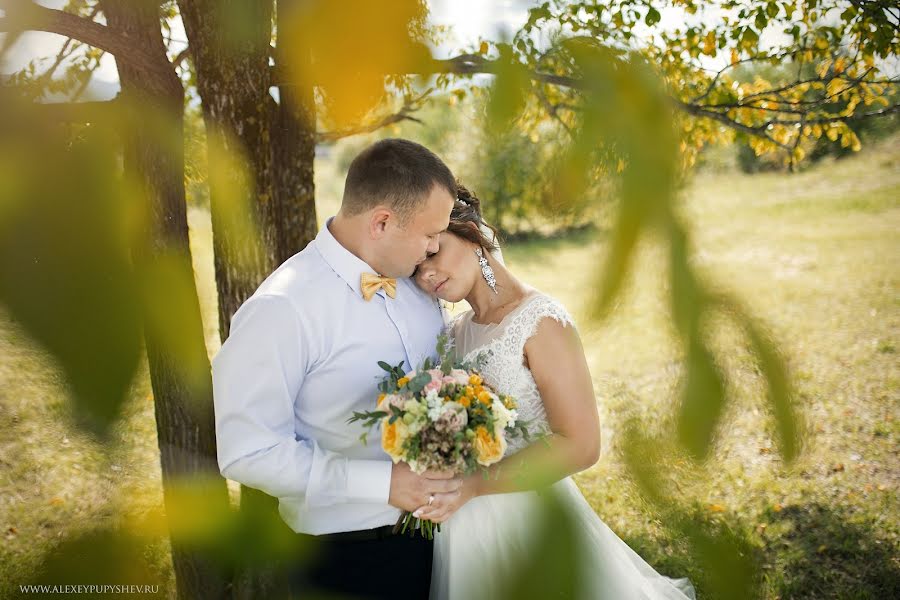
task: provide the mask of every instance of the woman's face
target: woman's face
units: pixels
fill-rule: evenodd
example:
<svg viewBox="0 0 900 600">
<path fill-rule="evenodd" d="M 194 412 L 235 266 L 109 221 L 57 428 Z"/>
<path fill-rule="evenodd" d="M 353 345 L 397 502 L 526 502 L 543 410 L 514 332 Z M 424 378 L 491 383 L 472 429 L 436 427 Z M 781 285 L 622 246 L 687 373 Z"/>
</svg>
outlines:
<svg viewBox="0 0 900 600">
<path fill-rule="evenodd" d="M 415 276 L 415 281 L 418 286 L 431 295 L 449 302 L 456 302 L 465 298 L 475 284 L 480 272 L 480 268 L 475 251 L 476 245 L 448 231 L 440 234 L 439 251 L 430 256 L 418 266 Z"/>
</svg>

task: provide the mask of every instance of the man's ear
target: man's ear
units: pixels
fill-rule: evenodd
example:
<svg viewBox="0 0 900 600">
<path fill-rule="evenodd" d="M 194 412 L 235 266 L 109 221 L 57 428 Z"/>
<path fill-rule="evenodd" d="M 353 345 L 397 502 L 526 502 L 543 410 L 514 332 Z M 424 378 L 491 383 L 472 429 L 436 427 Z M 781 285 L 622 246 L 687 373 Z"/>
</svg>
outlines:
<svg viewBox="0 0 900 600">
<path fill-rule="evenodd" d="M 385 234 L 389 221 L 394 218 L 393 211 L 386 207 L 380 206 L 371 211 L 369 222 L 369 233 L 372 239 L 381 239 Z"/>
</svg>

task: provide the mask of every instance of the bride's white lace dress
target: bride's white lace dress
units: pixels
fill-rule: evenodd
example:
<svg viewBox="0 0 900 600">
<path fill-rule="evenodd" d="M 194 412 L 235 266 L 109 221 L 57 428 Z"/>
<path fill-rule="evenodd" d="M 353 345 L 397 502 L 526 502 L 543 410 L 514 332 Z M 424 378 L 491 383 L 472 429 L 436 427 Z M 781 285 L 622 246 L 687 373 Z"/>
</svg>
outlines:
<svg viewBox="0 0 900 600">
<path fill-rule="evenodd" d="M 482 496 L 472 499 L 443 524 L 435 539 L 430 600 L 467 600 L 499 597 L 498 585 L 506 578 L 515 578 L 519 558 L 528 551 L 533 530 L 527 526 L 537 509 L 537 492 L 528 491 Z M 498 324 L 474 324 L 471 310 L 456 318 L 449 327 L 459 355 L 469 361 L 482 352 L 492 352 L 482 369 L 483 379 L 495 389 L 516 398 L 520 418 L 530 420 L 534 427 L 548 430 L 546 413 L 536 384 L 523 359 L 523 347 L 545 317 L 573 327 L 572 317 L 556 299 L 533 289 L 524 300 Z M 609 529 L 594 512 L 569 476 L 553 485 L 574 516 L 578 531 L 583 535 L 579 551 L 585 577 L 578 597 L 586 599 L 683 599 L 695 597 L 691 584 L 685 579 L 670 579 L 659 574 Z M 520 438 L 511 441 L 507 455 L 521 450 L 528 443 Z"/>
</svg>

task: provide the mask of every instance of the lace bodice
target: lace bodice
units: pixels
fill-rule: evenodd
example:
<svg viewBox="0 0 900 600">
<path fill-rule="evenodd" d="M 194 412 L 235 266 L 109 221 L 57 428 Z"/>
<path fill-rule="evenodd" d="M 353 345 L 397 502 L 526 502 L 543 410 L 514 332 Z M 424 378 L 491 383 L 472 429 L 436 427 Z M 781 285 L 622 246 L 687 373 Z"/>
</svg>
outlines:
<svg viewBox="0 0 900 600">
<path fill-rule="evenodd" d="M 479 353 L 489 353 L 482 366 L 482 375 L 486 383 L 499 392 L 512 396 L 517 401 L 519 420 L 529 421 L 529 432 L 535 435 L 549 431 L 546 413 L 539 391 L 531 372 L 524 362 L 524 345 L 536 332 L 539 324 L 545 318 L 552 318 L 564 325 L 575 326 L 572 317 L 559 301 L 535 289 L 497 324 L 481 324 L 471 321 L 474 313 L 470 310 L 457 316 L 449 325 L 450 334 L 456 346 L 458 355 L 466 361 L 474 360 Z M 527 446 L 529 442 L 520 437 L 510 439 L 507 453 L 512 454 Z"/>
</svg>

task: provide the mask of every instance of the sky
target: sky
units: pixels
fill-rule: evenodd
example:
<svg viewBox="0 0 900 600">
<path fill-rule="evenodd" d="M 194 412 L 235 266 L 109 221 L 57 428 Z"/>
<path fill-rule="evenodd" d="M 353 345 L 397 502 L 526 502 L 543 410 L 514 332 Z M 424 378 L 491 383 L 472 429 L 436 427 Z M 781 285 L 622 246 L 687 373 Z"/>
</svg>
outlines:
<svg viewBox="0 0 900 600">
<path fill-rule="evenodd" d="M 537 4 L 537 0 L 429 0 L 430 20 L 431 24 L 451 26 L 451 30 L 444 41 L 432 51 L 437 58 L 452 56 L 462 49 L 475 47 L 480 39 L 498 39 L 505 33 L 510 36 L 526 22 L 529 8 Z M 17 41 L 0 67 L 0 73 L 9 74 L 22 68 L 33 58 L 55 56 L 64 40 L 61 36 L 39 32 L 27 32 Z M 103 99 L 114 97 L 118 90 L 118 80 L 114 58 L 107 54 L 102 58 L 100 68 L 95 72 L 90 88 L 90 98 Z M 711 22 L 719 19 L 723 11 L 716 9 L 700 15 L 689 16 L 679 7 L 669 6 L 662 11 L 662 20 L 659 26 L 671 30 L 679 26 L 683 28 L 686 20 L 691 19 Z M 770 28 L 764 31 L 762 38 L 763 46 L 780 42 L 783 34 Z M 727 58 L 720 56 L 716 58 L 702 57 L 703 66 L 710 69 L 717 69 L 723 67 Z M 173 25 L 173 39 L 186 44 L 186 36 L 179 22 Z M 41 4 L 55 8 L 61 8 L 67 0 L 41 0 Z M 176 51 L 181 48 L 175 43 Z"/>
</svg>

